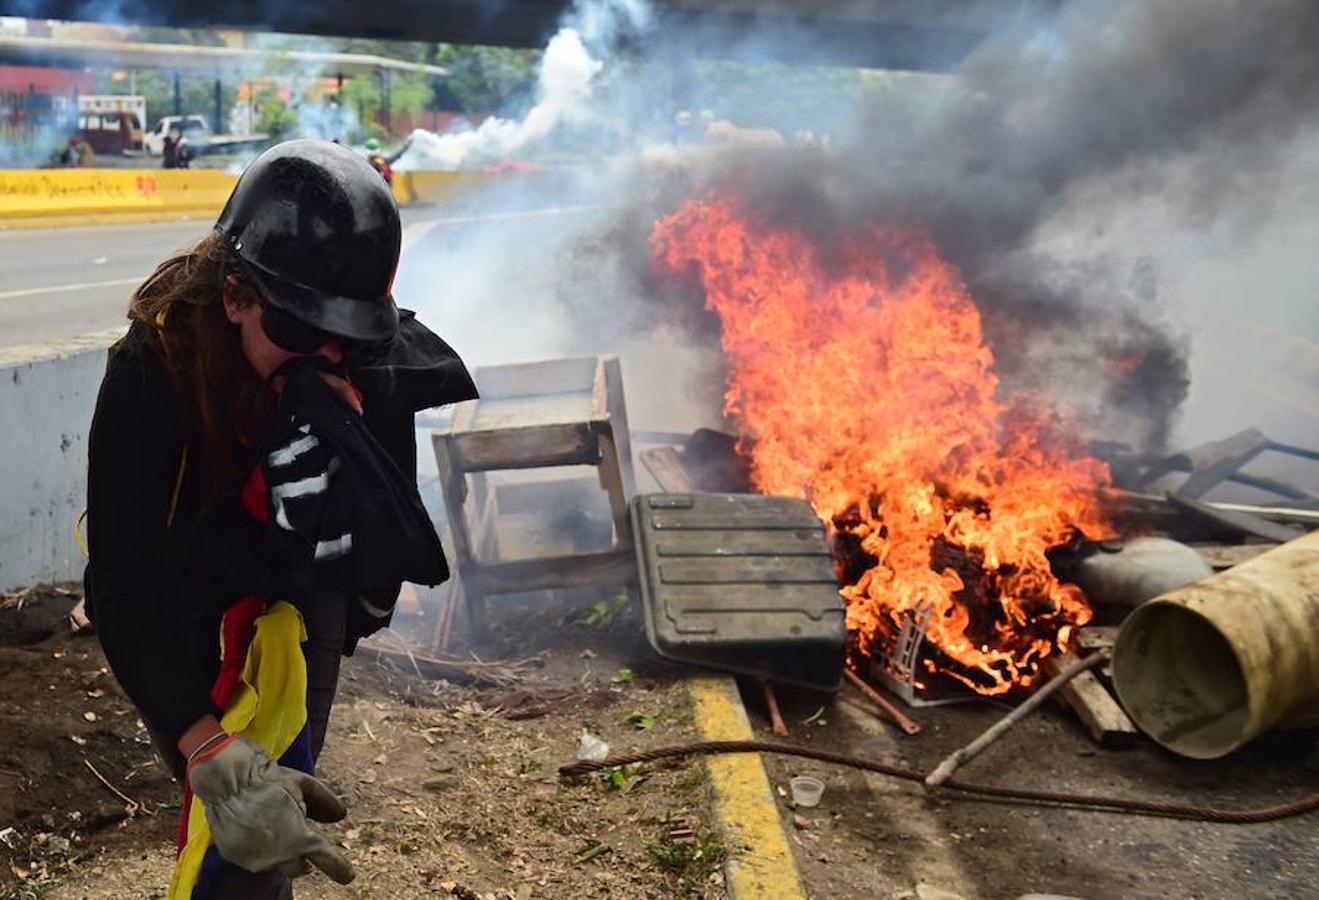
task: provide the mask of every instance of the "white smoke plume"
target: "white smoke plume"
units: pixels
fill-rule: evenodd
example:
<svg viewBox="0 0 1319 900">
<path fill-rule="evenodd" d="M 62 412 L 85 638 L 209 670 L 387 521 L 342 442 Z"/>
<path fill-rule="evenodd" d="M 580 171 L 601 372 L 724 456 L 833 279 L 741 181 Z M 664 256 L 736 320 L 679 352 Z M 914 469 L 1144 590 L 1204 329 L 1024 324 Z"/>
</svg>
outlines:
<svg viewBox="0 0 1319 900">
<path fill-rule="evenodd" d="M 534 142 L 548 136 L 559 124 L 587 118 L 592 111 L 590 106 L 592 83 L 604 65 L 591 57 L 575 28 L 563 28 L 552 38 L 545 49 L 538 73 L 538 100 L 520 122 L 491 116 L 474 130 L 440 135 L 418 128 L 412 133 L 408 150 L 397 162 L 398 169 L 454 170 L 485 165 L 515 154 Z"/>
<path fill-rule="evenodd" d="M 562 27 L 547 43 L 537 71 L 536 103 L 520 121 L 492 116 L 472 130 L 438 134 L 422 129 L 415 130 L 409 139 L 408 149 L 395 166 L 400 169 L 453 170 L 484 166 L 523 151 L 552 134 L 558 126 L 587 124 L 602 112 L 596 101 L 595 86 L 605 63 L 592 56 L 592 48 L 603 55 L 613 54 L 619 35 L 644 31 L 651 19 L 650 6 L 642 0 L 602 0 L 598 2 L 577 2 L 566 15 Z"/>
</svg>

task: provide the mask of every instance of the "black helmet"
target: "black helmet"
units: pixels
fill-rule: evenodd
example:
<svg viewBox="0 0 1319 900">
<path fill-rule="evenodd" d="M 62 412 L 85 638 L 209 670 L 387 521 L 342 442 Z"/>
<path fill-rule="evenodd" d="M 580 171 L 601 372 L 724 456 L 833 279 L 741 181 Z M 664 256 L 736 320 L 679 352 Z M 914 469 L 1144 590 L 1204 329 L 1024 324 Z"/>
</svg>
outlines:
<svg viewBox="0 0 1319 900">
<path fill-rule="evenodd" d="M 388 186 L 365 158 L 344 147 L 322 140 L 294 140 L 278 144 L 258 156 L 244 171 L 215 226 L 228 240 L 252 277 L 274 296 L 281 307 L 306 324 L 339 337 L 365 342 L 392 338 L 399 323 L 391 291 L 400 253 L 401 231 L 398 209 Z"/>
</svg>

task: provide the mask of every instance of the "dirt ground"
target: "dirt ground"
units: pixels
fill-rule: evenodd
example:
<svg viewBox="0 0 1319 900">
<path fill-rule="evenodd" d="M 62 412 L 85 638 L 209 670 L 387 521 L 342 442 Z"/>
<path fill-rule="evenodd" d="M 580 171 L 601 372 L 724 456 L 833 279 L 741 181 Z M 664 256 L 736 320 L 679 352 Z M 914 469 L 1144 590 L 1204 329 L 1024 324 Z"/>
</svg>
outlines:
<svg viewBox="0 0 1319 900">
<path fill-rule="evenodd" d="M 584 728 L 621 751 L 694 738 L 694 727 L 684 683 L 647 653 L 634 612 L 569 603 L 497 610 L 507 658 L 537 662 L 509 686 L 469 685 L 418 679 L 410 668 L 362 654 L 346 662 L 320 773 L 350 804 L 348 819 L 327 829 L 355 861 L 359 878 L 343 889 L 317 874 L 299 883 L 298 896 L 336 898 L 400 898 L 432 895 L 468 898 L 723 896 L 720 841 L 708 828 L 708 789 L 701 766 L 653 766 L 565 783 L 555 767 L 574 758 Z M 68 636 L 61 620 L 75 598 L 44 589 L 28 598 L 22 609 L 0 610 L 0 771 L 8 786 L 0 796 L 0 829 L 13 828 L 0 842 L 0 898 L 163 898 L 177 819 L 176 787 L 156 763 L 136 714 L 108 673 L 94 636 Z M 86 767 L 84 759 L 143 810 L 128 818 L 124 804 Z"/>
<path fill-rule="evenodd" d="M 722 897 L 722 837 L 710 829 L 709 789 L 703 765 L 655 765 L 565 783 L 554 769 L 575 755 L 583 728 L 622 751 L 690 740 L 695 734 L 681 671 L 656 660 L 645 645 L 635 612 L 601 598 L 562 602 L 498 604 L 493 610 L 497 642 L 481 651 L 486 660 L 535 661 L 506 685 L 461 684 L 417 678 L 410 666 L 362 654 L 346 663 L 321 774 L 350 802 L 349 819 L 327 829 L 358 865 L 358 881 L 343 889 L 316 875 L 300 883 L 298 896 L 336 898 Z M 1260 825 L 1232 826 L 976 802 L 931 802 L 913 785 L 798 758 L 765 756 L 784 824 L 810 897 L 1007 898 L 1035 892 L 1081 897 L 1315 897 L 1319 879 L 1319 816 Z M 140 721 L 108 673 L 94 637 L 68 637 L 62 621 L 75 596 L 43 588 L 0 619 L 0 857 L 0 898 L 163 898 L 177 815 L 174 784 L 155 763 Z M 1314 732 L 1274 734 L 1225 760 L 1193 764 L 1144 744 L 1122 752 L 1098 749 L 1066 711 L 1048 705 L 959 772 L 965 780 L 1238 807 L 1281 803 L 1319 789 Z M 866 700 L 848 688 L 836 698 L 780 692 L 794 741 L 928 769 L 1002 715 L 1003 705 L 971 703 L 913 711 L 924 731 L 908 738 L 878 719 Z M 827 784 L 820 807 L 794 811 L 787 802 L 789 778 L 813 773 Z M 758 736 L 769 736 L 758 691 L 744 694 Z M 95 774 L 143 808 L 133 813 Z"/>
</svg>

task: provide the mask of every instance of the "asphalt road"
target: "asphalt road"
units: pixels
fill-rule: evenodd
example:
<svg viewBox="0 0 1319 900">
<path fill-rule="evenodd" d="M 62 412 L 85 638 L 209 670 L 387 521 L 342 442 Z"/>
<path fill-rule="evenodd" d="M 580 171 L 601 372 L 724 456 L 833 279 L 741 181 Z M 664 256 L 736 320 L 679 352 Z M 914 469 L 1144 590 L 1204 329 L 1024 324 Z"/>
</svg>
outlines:
<svg viewBox="0 0 1319 900">
<path fill-rule="evenodd" d="M 132 291 L 162 259 L 202 238 L 211 226 L 209 219 L 183 222 L 4 231 L 0 231 L 0 347 L 57 341 L 124 325 L 128 299 Z M 437 214 L 430 210 L 403 210 L 405 240 L 424 231 Z"/>
</svg>

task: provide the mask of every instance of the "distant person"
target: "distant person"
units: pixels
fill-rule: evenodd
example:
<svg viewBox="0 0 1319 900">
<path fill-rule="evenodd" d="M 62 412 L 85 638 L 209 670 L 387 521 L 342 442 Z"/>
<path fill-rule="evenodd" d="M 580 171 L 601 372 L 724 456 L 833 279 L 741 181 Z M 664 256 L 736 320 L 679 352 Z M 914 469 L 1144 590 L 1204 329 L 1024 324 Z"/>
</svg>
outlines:
<svg viewBox="0 0 1319 900">
<path fill-rule="evenodd" d="M 180 168 L 189 168 L 192 156 L 191 147 L 185 135 L 178 128 L 172 128 L 164 139 L 162 154 L 163 168 L 169 169 Z"/>
<path fill-rule="evenodd" d="M 364 145 L 367 152 L 367 158 L 370 163 L 388 184 L 392 186 L 393 180 L 392 160 L 381 153 L 381 145 L 379 140 L 373 137 L 368 139 Z"/>
<path fill-rule="evenodd" d="M 398 208 L 386 185 L 358 153 L 325 141 L 298 139 L 266 150 L 244 171 L 209 237 L 161 263 L 129 300 L 127 335 L 111 347 L 91 426 L 87 477 L 89 562 L 85 576 L 87 609 L 114 674 L 141 713 L 157 749 L 181 783 L 183 820 L 170 897 L 194 900 L 290 900 L 292 878 L 318 867 L 343 884 L 355 877 L 346 855 L 308 822 L 342 819 L 345 805 L 314 775 L 337 687 L 341 655 L 352 653 L 359 639 L 388 625 L 402 582 L 438 584 L 449 576 L 441 547 L 416 488 L 415 411 L 476 397 L 470 375 L 449 346 L 396 305 L 391 291 L 402 243 Z"/>
<path fill-rule="evenodd" d="M 61 155 L 61 165 L 68 167 L 94 167 L 97 163 L 95 152 L 89 143 L 79 134 L 69 136 L 67 146 Z"/>
</svg>

